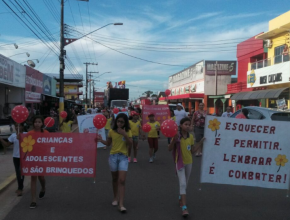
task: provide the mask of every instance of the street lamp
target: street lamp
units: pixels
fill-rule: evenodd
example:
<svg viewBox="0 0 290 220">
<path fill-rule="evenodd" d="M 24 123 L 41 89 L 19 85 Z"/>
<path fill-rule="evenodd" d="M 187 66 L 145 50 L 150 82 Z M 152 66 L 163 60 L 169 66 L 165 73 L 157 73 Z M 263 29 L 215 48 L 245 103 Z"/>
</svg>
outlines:
<svg viewBox="0 0 290 220">
<path fill-rule="evenodd" d="M 14 54 L 14 55 L 8 57 L 8 58 L 18 55 L 22 54 L 26 54 L 27 58 L 28 57 L 31 55 L 27 52 L 23 52 L 23 53 Z"/>
<path fill-rule="evenodd" d="M 31 61 L 35 60 L 38 64 L 39 62 L 39 60 L 37 59 L 31 59 Z M 28 59 L 27 61 L 24 61 L 20 63 L 22 64 L 29 61 Z"/>
<path fill-rule="evenodd" d="M 14 45 L 15 49 L 18 49 L 18 45 L 15 43 L 11 44 L 8 44 L 0 45 L 0 47 L 2 47 L 10 45 Z"/>
</svg>

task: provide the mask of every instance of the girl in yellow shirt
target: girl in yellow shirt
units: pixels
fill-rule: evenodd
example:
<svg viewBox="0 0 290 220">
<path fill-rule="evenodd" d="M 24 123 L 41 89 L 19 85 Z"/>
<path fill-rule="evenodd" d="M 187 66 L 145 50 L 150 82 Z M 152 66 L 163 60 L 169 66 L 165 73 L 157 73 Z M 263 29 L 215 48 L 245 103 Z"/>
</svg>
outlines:
<svg viewBox="0 0 290 220">
<path fill-rule="evenodd" d="M 117 115 L 117 116 L 114 122 L 113 128 L 109 131 L 107 140 L 102 140 L 101 134 L 98 137 L 99 141 L 107 146 L 112 145 L 109 158 L 109 164 L 112 176 L 114 198 L 112 203 L 113 207 L 118 205 L 120 212 L 126 212 L 126 208 L 124 207 L 125 185 L 126 176 L 128 168 L 128 147 L 132 145 L 132 134 L 131 132 L 128 118 L 126 114 L 121 113 Z"/>
<path fill-rule="evenodd" d="M 173 151 L 173 157 L 176 164 L 176 170 L 179 181 L 180 192 L 179 201 L 180 205 L 182 208 L 182 215 L 185 217 L 189 215 L 186 204 L 186 190 L 192 167 L 192 154 L 198 150 L 199 150 L 204 140 L 204 138 L 197 144 L 194 147 L 194 142 L 193 135 L 189 133 L 191 121 L 188 117 L 181 119 L 180 124 L 180 133 L 175 136 L 171 141 L 169 147 L 169 151 Z"/>
<path fill-rule="evenodd" d="M 132 118 L 133 116 L 132 120 L 129 121 L 131 130 L 132 131 L 133 147 L 134 155 L 133 162 L 136 163 L 137 163 L 137 159 L 138 143 L 139 137 L 141 134 L 141 124 L 139 120 L 139 114 L 137 112 L 133 111 L 131 113 Z M 128 154 L 129 154 L 128 161 L 130 164 L 131 160 L 131 152 L 132 146 L 129 146 Z"/>
</svg>

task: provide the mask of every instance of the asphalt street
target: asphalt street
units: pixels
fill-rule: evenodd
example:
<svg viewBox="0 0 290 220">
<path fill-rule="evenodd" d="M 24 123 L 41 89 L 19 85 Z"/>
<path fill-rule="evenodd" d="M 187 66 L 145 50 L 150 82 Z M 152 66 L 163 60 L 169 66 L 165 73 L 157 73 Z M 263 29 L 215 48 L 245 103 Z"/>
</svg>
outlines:
<svg viewBox="0 0 290 220">
<path fill-rule="evenodd" d="M 177 219 L 182 219 L 181 212 L 178 202 L 178 182 L 171 153 L 167 149 L 167 139 L 163 138 L 159 141 L 160 149 L 153 164 L 149 164 L 148 147 L 147 142 L 140 142 L 138 163 L 130 163 L 129 168 L 126 185 L 125 207 L 129 210 L 126 214 L 122 214 L 114 207 L 111 204 L 113 196 L 112 194 L 111 179 L 108 163 L 109 150 L 99 149 L 97 159 L 97 173 L 96 184 L 93 179 L 87 178 L 47 177 L 47 186 L 45 198 L 37 201 L 37 208 L 33 210 L 29 209 L 30 201 L 30 193 L 27 184 L 23 196 L 19 201 L 15 202 L 13 207 L 4 219 L 7 220 L 17 220 L 21 219 L 26 220 L 62 220 L 97 219 L 101 220 L 105 219 L 144 220 L 154 219 L 158 220 Z M 199 184 L 201 159 L 194 157 L 193 169 L 189 183 L 188 191 L 188 208 L 190 215 L 187 219 L 210 220 L 290 220 L 290 198 L 286 197 L 287 191 L 250 187 L 209 184 Z M 7 192 L 1 194 L 0 197 L 7 196 Z M 9 190 L 10 194 L 14 193 L 15 189 Z M 26 183 L 29 181 L 29 177 L 25 179 Z"/>
</svg>

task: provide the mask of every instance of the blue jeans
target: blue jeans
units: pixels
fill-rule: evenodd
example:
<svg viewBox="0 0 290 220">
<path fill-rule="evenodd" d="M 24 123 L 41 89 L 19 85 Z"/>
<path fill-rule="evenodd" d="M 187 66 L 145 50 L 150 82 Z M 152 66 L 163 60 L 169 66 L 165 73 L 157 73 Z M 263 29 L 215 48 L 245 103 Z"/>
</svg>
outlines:
<svg viewBox="0 0 290 220">
<path fill-rule="evenodd" d="M 128 171 L 128 156 L 125 155 L 121 153 L 116 153 L 118 154 L 111 154 L 109 157 L 109 164 L 111 172 L 122 171 Z"/>
</svg>

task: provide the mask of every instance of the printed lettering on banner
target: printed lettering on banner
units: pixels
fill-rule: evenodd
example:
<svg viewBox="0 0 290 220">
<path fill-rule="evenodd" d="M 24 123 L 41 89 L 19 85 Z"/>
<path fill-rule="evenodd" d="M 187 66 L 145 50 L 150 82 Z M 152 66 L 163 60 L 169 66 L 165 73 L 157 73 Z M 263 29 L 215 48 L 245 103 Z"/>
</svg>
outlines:
<svg viewBox="0 0 290 220">
<path fill-rule="evenodd" d="M 31 134 L 20 134 L 20 147 L 21 169 L 22 175 L 31 176 L 64 176 L 87 177 L 95 177 L 96 171 L 96 143 L 94 134 L 66 133 L 35 133 Z"/>
<path fill-rule="evenodd" d="M 106 140 L 105 130 L 104 128 L 100 129 L 98 129 L 94 126 L 93 122 L 93 118 L 97 115 L 102 113 L 97 113 L 99 114 L 93 114 L 77 116 L 77 119 L 79 127 L 79 132 L 82 133 L 92 133 L 96 134 L 97 133 L 102 136 L 102 139 L 105 140 Z M 105 147 L 105 145 L 100 142 L 99 141 L 97 146 L 98 148 Z"/>
<path fill-rule="evenodd" d="M 230 118 L 218 118 L 211 116 L 206 116 L 205 130 L 204 155 L 202 161 L 201 182 L 206 183 L 228 184 L 235 185 L 251 186 L 268 188 L 285 189 L 289 189 L 290 160 L 289 136 L 290 122 L 238 119 Z"/>
<path fill-rule="evenodd" d="M 170 111 L 168 105 L 144 105 L 142 109 L 142 123 L 144 124 L 148 122 L 149 122 L 148 114 L 153 113 L 155 114 L 155 120 L 159 122 L 161 126 L 161 124 L 163 121 L 171 118 L 170 115 Z"/>
</svg>

